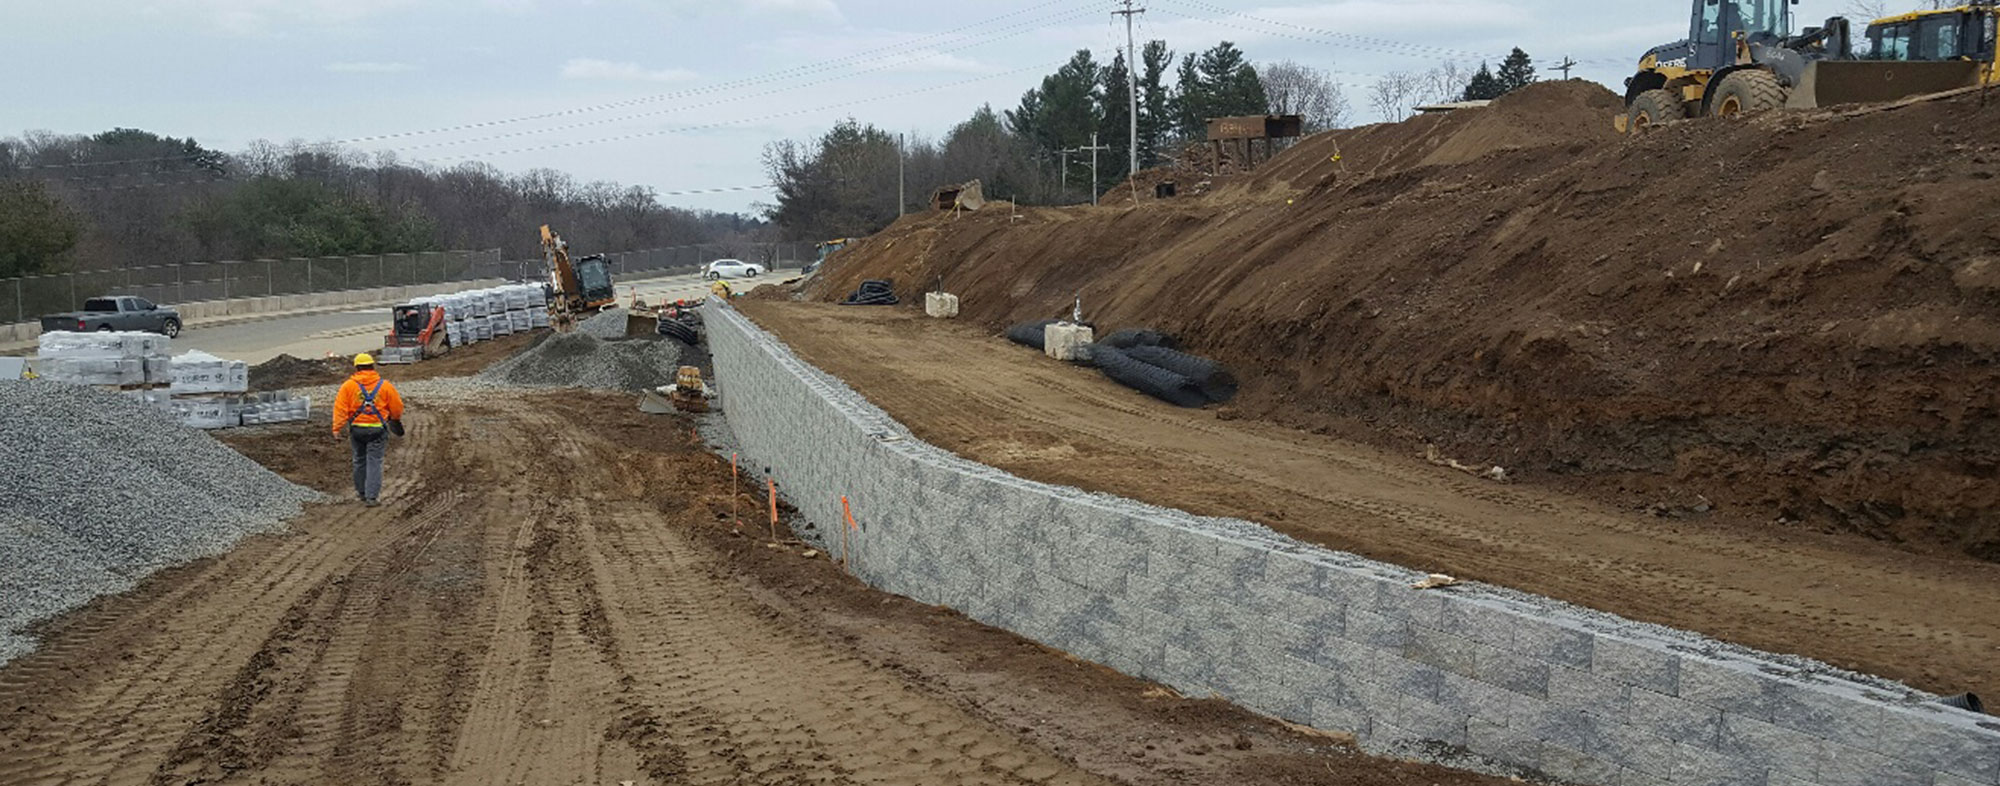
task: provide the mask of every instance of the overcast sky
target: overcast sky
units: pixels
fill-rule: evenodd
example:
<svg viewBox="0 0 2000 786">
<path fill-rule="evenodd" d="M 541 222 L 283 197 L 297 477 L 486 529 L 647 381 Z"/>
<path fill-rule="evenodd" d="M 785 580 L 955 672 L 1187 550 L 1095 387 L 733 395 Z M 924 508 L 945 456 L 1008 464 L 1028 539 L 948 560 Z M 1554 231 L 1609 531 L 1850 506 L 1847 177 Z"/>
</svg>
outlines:
<svg viewBox="0 0 2000 786">
<path fill-rule="evenodd" d="M 235 152 L 254 139 L 334 141 L 441 165 L 480 159 L 508 171 L 551 166 L 586 180 L 612 180 L 670 192 L 762 185 L 761 149 L 771 140 L 810 137 L 848 114 L 893 130 L 937 136 L 987 101 L 1002 110 L 1079 47 L 1107 59 L 1125 39 L 1111 0 L 878 1 L 874 0 L 0 0 L 0 28 L 9 31 L 6 74 L 0 77 L 0 135 L 32 130 L 87 134 L 117 126 L 136 127 Z M 1232 39 L 1256 62 L 1290 59 L 1332 71 L 1346 86 L 1358 120 L 1370 120 L 1364 87 L 1382 72 L 1429 69 L 1442 59 L 1472 62 L 1524 47 L 1543 69 L 1567 55 L 1583 62 L 1576 74 L 1616 86 L 1644 48 L 1685 36 L 1688 4 L 1653 0 L 1349 0 L 1323 3 L 1233 0 L 1144 0 L 1136 34 L 1188 53 Z M 735 192 L 663 197 L 671 204 L 744 211 L 766 193 Z M 1800 20 L 1819 20 L 1845 7 L 1844 0 L 1808 0 L 1797 7 Z"/>
</svg>

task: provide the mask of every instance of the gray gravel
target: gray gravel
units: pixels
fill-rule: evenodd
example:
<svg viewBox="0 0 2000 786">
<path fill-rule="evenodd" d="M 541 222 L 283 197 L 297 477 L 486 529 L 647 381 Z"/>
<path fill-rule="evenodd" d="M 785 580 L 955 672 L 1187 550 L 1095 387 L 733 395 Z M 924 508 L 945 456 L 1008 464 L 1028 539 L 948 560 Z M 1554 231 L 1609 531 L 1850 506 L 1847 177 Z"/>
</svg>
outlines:
<svg viewBox="0 0 2000 786">
<path fill-rule="evenodd" d="M 528 387 L 566 387 L 637 391 L 672 383 L 683 357 L 683 344 L 657 336 L 624 338 L 624 310 L 612 310 L 583 321 L 576 332 L 552 335 L 527 350 L 487 368 L 474 379 L 487 382 Z"/>
<path fill-rule="evenodd" d="M 0 664 L 24 652 L 24 627 L 81 605 L 97 595 L 121 591 L 158 569 L 222 553 L 247 534 L 277 530 L 319 494 L 289 482 L 201 432 L 126 397 L 90 388 L 39 380 L 0 383 L 0 443 L 20 446 L 0 468 Z"/>
</svg>

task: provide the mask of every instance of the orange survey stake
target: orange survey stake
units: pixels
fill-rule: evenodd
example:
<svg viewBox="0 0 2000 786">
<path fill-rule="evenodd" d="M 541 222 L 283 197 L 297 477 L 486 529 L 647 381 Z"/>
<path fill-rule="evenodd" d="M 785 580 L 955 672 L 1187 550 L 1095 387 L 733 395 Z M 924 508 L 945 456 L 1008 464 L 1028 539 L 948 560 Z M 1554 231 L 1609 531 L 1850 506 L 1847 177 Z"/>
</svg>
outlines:
<svg viewBox="0 0 2000 786">
<path fill-rule="evenodd" d="M 778 510 L 778 503 L 774 480 L 767 477 L 769 506 L 770 532 L 772 540 L 777 540 Z"/>
</svg>

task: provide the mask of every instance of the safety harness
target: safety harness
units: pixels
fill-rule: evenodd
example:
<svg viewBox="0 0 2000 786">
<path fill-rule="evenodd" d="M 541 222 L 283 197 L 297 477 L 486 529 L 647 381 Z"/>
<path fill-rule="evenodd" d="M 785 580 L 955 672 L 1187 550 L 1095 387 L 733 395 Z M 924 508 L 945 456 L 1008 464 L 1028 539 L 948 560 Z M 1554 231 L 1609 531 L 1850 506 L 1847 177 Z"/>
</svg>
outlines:
<svg viewBox="0 0 2000 786">
<path fill-rule="evenodd" d="M 363 388 L 357 381 L 357 388 L 360 392 L 362 399 L 360 407 L 351 415 L 347 426 L 351 428 L 356 426 L 356 421 L 361 414 L 370 414 L 377 418 L 378 424 L 361 424 L 360 427 L 378 428 L 387 427 L 387 419 L 375 405 L 374 399 L 387 380 L 379 379 L 372 390 Z"/>
</svg>

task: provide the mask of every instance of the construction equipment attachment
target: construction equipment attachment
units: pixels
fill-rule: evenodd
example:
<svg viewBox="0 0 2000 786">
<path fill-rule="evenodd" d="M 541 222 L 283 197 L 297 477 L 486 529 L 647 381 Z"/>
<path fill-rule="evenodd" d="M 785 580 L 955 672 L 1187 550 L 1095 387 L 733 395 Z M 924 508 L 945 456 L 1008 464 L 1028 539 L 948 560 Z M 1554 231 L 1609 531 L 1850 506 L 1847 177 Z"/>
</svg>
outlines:
<svg viewBox="0 0 2000 786">
<path fill-rule="evenodd" d="M 678 370 L 676 382 L 673 386 L 663 386 L 644 392 L 638 406 L 640 411 L 652 414 L 663 414 L 675 411 L 698 413 L 709 411 L 709 393 L 697 366 L 681 366 Z"/>
</svg>

